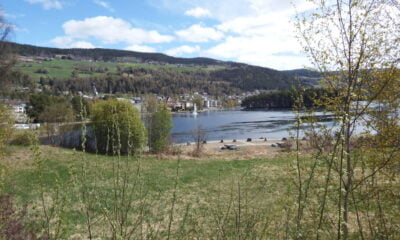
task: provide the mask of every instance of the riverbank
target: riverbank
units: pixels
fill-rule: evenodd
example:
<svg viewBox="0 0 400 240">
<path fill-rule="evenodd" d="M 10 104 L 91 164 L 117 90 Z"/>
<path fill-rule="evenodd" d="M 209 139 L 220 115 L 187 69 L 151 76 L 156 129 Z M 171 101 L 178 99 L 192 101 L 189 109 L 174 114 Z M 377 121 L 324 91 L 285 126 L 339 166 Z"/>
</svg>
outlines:
<svg viewBox="0 0 400 240">
<path fill-rule="evenodd" d="M 281 146 L 289 146 L 290 142 L 282 140 L 274 139 L 252 139 L 251 141 L 247 141 L 247 139 L 237 139 L 236 141 L 232 140 L 216 141 L 208 141 L 205 143 L 201 143 L 201 148 L 202 158 L 212 158 L 235 159 L 249 159 L 261 157 L 273 157 L 284 150 L 286 149 Z M 197 147 L 195 142 L 184 143 L 174 144 L 174 147 L 179 148 L 185 158 L 191 158 L 193 154 Z M 224 145 L 234 145 L 236 149 L 224 149 Z M 305 140 L 301 140 L 301 143 L 305 143 Z"/>
</svg>

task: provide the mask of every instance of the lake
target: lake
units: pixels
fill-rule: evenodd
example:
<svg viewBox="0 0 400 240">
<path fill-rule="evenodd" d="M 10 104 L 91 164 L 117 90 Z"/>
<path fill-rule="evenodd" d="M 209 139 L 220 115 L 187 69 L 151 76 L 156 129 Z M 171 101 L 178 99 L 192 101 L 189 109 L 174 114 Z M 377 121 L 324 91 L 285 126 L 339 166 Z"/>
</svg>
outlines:
<svg viewBox="0 0 400 240">
<path fill-rule="evenodd" d="M 172 139 L 174 143 L 193 142 L 193 131 L 199 127 L 205 130 L 207 140 L 230 140 L 235 139 L 258 138 L 279 139 L 290 136 L 288 130 L 294 130 L 293 123 L 295 120 L 295 116 L 293 112 L 289 110 L 271 110 L 249 111 L 243 111 L 239 109 L 232 110 L 218 110 L 199 112 L 197 116 L 190 113 L 173 113 L 173 122 L 174 126 L 172 132 Z M 332 127 L 334 123 L 331 115 L 318 112 L 320 123 Z"/>
</svg>

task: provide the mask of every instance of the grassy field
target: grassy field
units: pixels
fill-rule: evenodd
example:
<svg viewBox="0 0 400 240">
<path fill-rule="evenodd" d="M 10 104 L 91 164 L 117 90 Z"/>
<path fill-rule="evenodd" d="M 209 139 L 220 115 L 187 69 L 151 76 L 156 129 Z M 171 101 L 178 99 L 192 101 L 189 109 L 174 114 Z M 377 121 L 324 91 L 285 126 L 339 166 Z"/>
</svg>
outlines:
<svg viewBox="0 0 400 240">
<path fill-rule="evenodd" d="M 102 156 L 53 147 L 40 147 L 40 158 L 27 148 L 21 147 L 13 147 L 8 150 L 11 154 L 2 163 L 7 172 L 3 191 L 12 194 L 20 204 L 28 202 L 42 221 L 44 216 L 43 209 L 54 210 L 54 219 L 63 219 L 66 226 L 65 236 L 86 235 L 84 209 L 89 203 L 93 218 L 97 220 L 93 227 L 96 236 L 102 238 L 110 235 L 113 223 L 117 225 L 120 213 L 114 212 L 115 204 L 124 205 L 128 199 L 124 199 L 120 192 L 125 191 L 133 205 L 125 210 L 128 215 L 127 221 L 131 224 L 126 229 L 132 229 L 137 218 L 142 219 L 140 227 L 147 226 L 145 233 L 134 232 L 134 240 L 141 234 L 157 239 L 172 235 L 176 238 L 184 236 L 200 237 L 204 239 L 221 234 L 232 236 L 239 232 L 246 233 L 245 225 L 251 223 L 264 224 L 268 222 L 268 226 L 257 225 L 251 228 L 266 231 L 271 227 L 278 227 L 285 215 L 275 212 L 273 208 L 282 206 L 285 193 L 289 186 L 289 176 L 280 174 L 287 168 L 288 160 L 283 156 L 266 159 L 259 158 L 253 159 L 233 160 L 206 158 L 181 160 L 177 159 L 170 160 L 144 156 L 139 158 Z M 230 229 L 217 228 L 215 224 L 232 225 Z M 241 211 L 243 223 L 238 223 L 237 218 Z M 83 185 L 89 189 L 85 194 L 81 193 Z M 91 203 L 85 202 L 82 196 L 91 199 Z M 140 211 L 145 215 L 139 218 Z M 223 215 L 225 219 L 217 219 Z M 260 230 L 257 235 L 263 234 Z M 127 186 L 122 185 L 126 181 Z M 171 208 L 173 213 L 171 218 Z"/>
<path fill-rule="evenodd" d="M 295 153 L 279 152 L 265 156 L 259 155 L 248 155 L 245 150 L 236 156 L 230 155 L 207 154 L 202 157 L 196 158 L 161 155 L 143 155 L 139 157 L 98 155 L 49 146 L 19 147 L 14 146 L 7 149 L 8 154 L 0 161 L 0 194 L 11 194 L 19 207 L 28 204 L 28 219 L 31 226 L 39 226 L 38 234 L 45 234 L 52 239 L 297 239 L 315 239 L 317 233 L 320 239 L 337 239 L 337 205 L 339 201 L 338 192 L 340 188 L 339 172 L 329 172 L 331 155 L 315 155 L 308 149 L 300 154 L 297 162 Z M 349 226 L 351 239 L 381 239 L 376 236 L 388 236 L 382 239 L 398 239 L 400 215 L 398 177 L 385 175 L 376 176 L 354 192 L 352 198 L 358 200 L 350 206 Z M 361 179 L 369 170 L 364 167 L 356 167 L 354 179 Z M 372 150 L 367 154 L 356 151 L 354 158 L 366 157 L 376 159 Z M 306 238 L 298 238 L 299 231 Z M 299 189 L 298 176 L 303 187 Z M 365 227 L 361 235 L 359 226 Z M 320 215 L 323 204 L 325 213 Z"/>
<path fill-rule="evenodd" d="M 199 66 L 183 67 L 179 67 L 175 65 L 157 65 L 134 63 L 127 63 L 105 62 L 87 62 L 71 60 L 53 60 L 49 61 L 45 61 L 28 63 L 23 62 L 16 65 L 15 69 L 24 73 L 28 75 L 35 81 L 39 81 L 41 77 L 45 77 L 61 79 L 66 79 L 71 78 L 72 74 L 76 66 L 83 67 L 93 67 L 98 68 L 100 67 L 109 69 L 104 73 L 81 71 L 78 70 L 78 76 L 82 78 L 89 77 L 105 75 L 108 73 L 112 74 L 117 72 L 117 66 L 124 67 L 129 67 L 151 69 L 164 69 L 176 71 L 212 71 L 225 68 L 222 66 L 211 66 L 203 67 Z M 39 69 L 43 69 L 47 70 L 48 74 L 38 73 L 35 72 Z"/>
</svg>

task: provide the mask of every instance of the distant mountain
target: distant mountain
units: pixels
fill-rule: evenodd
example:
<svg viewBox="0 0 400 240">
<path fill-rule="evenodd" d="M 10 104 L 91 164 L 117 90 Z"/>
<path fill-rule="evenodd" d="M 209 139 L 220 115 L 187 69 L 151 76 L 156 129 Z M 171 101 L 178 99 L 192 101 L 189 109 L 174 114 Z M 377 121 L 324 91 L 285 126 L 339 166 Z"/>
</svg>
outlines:
<svg viewBox="0 0 400 240">
<path fill-rule="evenodd" d="M 63 49 L 57 48 L 41 47 L 23 44 L 10 43 L 15 52 L 19 55 L 24 56 L 33 56 L 52 57 L 56 55 L 69 55 L 73 58 L 78 59 L 90 59 L 96 61 L 108 61 L 145 62 L 176 64 L 210 65 L 224 65 L 230 63 L 207 58 L 178 58 L 159 53 L 146 53 L 123 50 L 107 49 L 98 48 L 90 49 L 81 49 L 77 48 L 71 49 Z"/>
<path fill-rule="evenodd" d="M 294 84 L 302 84 L 308 87 L 318 84 L 319 78 L 318 73 L 302 69 L 286 71 L 280 71 L 268 68 L 233 62 L 221 61 L 209 58 L 178 58 L 159 53 L 146 53 L 122 50 L 104 49 L 97 48 L 93 49 L 65 49 L 42 47 L 13 43 L 9 43 L 17 55 L 28 57 L 59 58 L 79 61 L 121 63 L 136 63 L 145 68 L 139 71 L 130 69 L 119 69 L 113 72 L 113 82 L 118 82 L 117 87 L 107 85 L 107 91 L 117 92 L 136 91 L 141 92 L 145 91 L 156 92 L 158 89 L 167 88 L 171 85 L 171 81 L 182 81 L 176 86 L 180 86 L 179 93 L 183 89 L 194 90 L 213 89 L 217 88 L 216 92 L 226 93 L 232 90 L 236 91 L 273 90 L 277 89 L 281 90 L 288 89 Z M 80 85 L 90 86 L 90 84 L 77 83 L 76 79 L 59 79 L 53 77 L 52 81 L 58 86 L 63 86 L 57 90 L 68 90 L 69 87 L 79 90 L 86 90 L 86 88 L 81 89 Z M 89 82 L 101 81 L 105 87 L 104 80 L 96 78 L 92 76 L 87 77 Z M 146 89 L 139 89 L 135 86 L 141 86 L 147 85 Z M 191 70 L 181 70 L 185 67 L 195 67 Z M 171 66 L 175 67 L 180 71 L 172 71 Z M 57 83 L 62 80 L 71 82 L 69 83 Z M 151 69 L 146 69 L 146 66 L 152 66 Z M 80 69 L 74 67 L 71 71 Z M 49 76 L 40 75 L 49 79 Z M 39 71 L 31 74 L 39 74 Z M 207 69 L 206 74 L 203 69 Z M 133 86 L 127 88 L 126 85 Z M 164 66 L 170 66 L 166 69 Z M 110 72 L 107 77 L 110 78 Z M 131 88 L 135 90 L 128 90 Z"/>
</svg>

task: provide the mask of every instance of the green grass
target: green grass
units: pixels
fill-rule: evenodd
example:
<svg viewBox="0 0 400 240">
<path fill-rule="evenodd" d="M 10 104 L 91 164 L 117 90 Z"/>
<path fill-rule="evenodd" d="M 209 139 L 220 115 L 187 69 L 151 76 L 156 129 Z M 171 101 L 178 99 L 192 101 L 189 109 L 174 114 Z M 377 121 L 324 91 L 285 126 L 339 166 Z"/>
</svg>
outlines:
<svg viewBox="0 0 400 240">
<path fill-rule="evenodd" d="M 278 193 L 283 194 L 282 188 L 288 183 L 287 176 L 280 175 L 287 163 L 286 158 L 272 159 L 252 159 L 234 160 L 212 159 L 160 159 L 152 157 L 143 156 L 139 158 L 121 157 L 120 163 L 125 165 L 120 169 L 123 174 L 125 170 L 129 175 L 129 188 L 133 193 L 133 201 L 145 201 L 146 207 L 146 219 L 156 226 L 160 224 L 166 227 L 174 191 L 177 196 L 175 210 L 175 217 L 179 219 L 188 214 L 185 209 L 190 206 L 190 217 L 192 222 L 187 227 L 194 227 L 198 224 L 205 225 L 201 228 L 213 228 L 209 219 L 213 215 L 207 211 L 224 211 L 228 214 L 235 214 L 226 205 L 231 201 L 237 201 L 231 198 L 235 192 L 238 183 L 243 184 L 246 194 L 246 198 L 250 199 L 257 205 L 257 209 L 270 208 L 266 213 L 272 210 L 267 203 L 275 201 Z M 57 189 L 61 191 L 61 195 L 67 200 L 62 204 L 68 208 L 62 215 L 72 224 L 72 232 L 85 232 L 81 227 L 84 222 L 84 216 L 78 206 L 79 199 L 79 192 L 76 186 L 83 183 L 76 180 L 75 171 L 80 171 L 83 162 L 87 162 L 87 183 L 95 193 L 100 203 L 93 207 L 95 213 L 101 215 L 103 206 L 113 206 L 116 202 L 114 194 L 115 187 L 113 183 L 118 178 L 113 170 L 119 159 L 115 157 L 78 152 L 72 150 L 52 147 L 41 147 L 41 168 L 37 166 L 28 147 L 11 147 L 6 162 L 8 171 L 3 192 L 11 193 L 20 204 L 28 203 L 40 210 L 40 196 L 43 188 L 46 199 L 50 198 L 54 200 Z M 136 208 L 129 213 L 135 215 L 140 210 Z M 138 191 L 137 183 L 142 184 L 142 191 Z M 178 177 L 176 181 L 178 164 Z M 137 170 L 140 163 L 140 171 Z M 178 227 L 174 226 L 175 232 Z"/>
<path fill-rule="evenodd" d="M 84 78 L 105 75 L 109 73 L 113 74 L 117 73 L 117 66 L 126 67 L 142 68 L 151 69 L 164 69 L 176 71 L 212 71 L 219 70 L 225 68 L 222 66 L 208 66 L 204 67 L 200 66 L 195 66 L 179 67 L 176 65 L 171 64 L 163 65 L 157 65 L 134 63 L 127 63 L 105 62 L 87 62 L 71 60 L 53 60 L 49 61 L 26 63 L 18 63 L 15 67 L 16 70 L 20 71 L 25 74 L 29 75 L 34 81 L 39 81 L 41 77 L 48 78 L 67 79 L 71 78 L 73 70 L 76 66 L 93 67 L 107 67 L 108 71 L 104 73 L 78 71 L 79 77 Z M 47 74 L 35 73 L 39 69 L 45 69 L 49 72 Z"/>
<path fill-rule="evenodd" d="M 204 157 L 199 159 L 156 158 L 144 155 L 140 157 L 116 157 L 79 152 L 61 148 L 42 146 L 40 158 L 35 158 L 28 147 L 14 147 L 7 148 L 8 155 L 0 163 L 0 179 L 4 184 L 0 185 L 0 193 L 11 193 L 20 207 L 23 203 L 29 203 L 31 216 L 43 223 L 45 218 L 42 210 L 41 195 L 48 210 L 53 211 L 50 223 L 52 232 L 58 219 L 66 230 L 66 236 L 78 234 L 78 238 L 85 238 L 87 233 L 83 211 L 82 189 L 86 189 L 86 196 L 91 202 L 90 208 L 94 221 L 93 230 L 98 239 L 110 239 L 111 226 L 119 225 L 122 215 L 127 214 L 125 229 L 144 228 L 144 233 L 136 230 L 133 239 L 166 239 L 169 233 L 171 239 L 293 239 L 296 234 L 296 222 L 298 190 L 296 186 L 296 162 L 293 154 L 283 152 L 272 158 L 262 158 L 233 160 Z M 321 200 L 324 192 L 327 165 L 321 162 L 316 165 L 315 174 L 309 186 L 308 199 L 304 201 L 305 210 L 302 222 L 305 235 L 314 236 L 318 223 Z M 395 237 L 398 232 L 395 228 L 400 218 L 398 200 L 382 193 L 380 209 L 385 211 L 390 218 L 388 224 Z M 325 218 L 329 221 L 337 212 L 338 173 L 332 172 L 332 180 L 329 184 Z M 313 164 L 312 155 L 300 155 L 303 191 Z M 365 203 L 361 202 L 357 205 L 364 222 L 377 208 L 373 200 Z M 334 239 L 335 222 L 324 221 L 320 239 Z M 355 208 L 350 206 L 352 239 L 358 239 L 355 218 Z M 398 192 L 398 185 L 386 186 L 387 181 L 382 181 L 382 188 L 390 187 L 393 192 Z M 362 200 L 370 190 L 363 192 L 355 191 L 355 197 Z M 121 196 L 132 195 L 126 203 Z M 122 185 L 126 173 L 126 188 Z M 133 204 L 126 210 L 127 202 Z M 1 175 L 3 168 L 7 175 Z M 174 218 L 170 223 L 171 212 Z M 171 231 L 167 231 L 171 222 Z M 138 226 L 138 218 L 142 221 Z"/>
<path fill-rule="evenodd" d="M 242 174 L 260 165 L 271 164 L 275 164 L 275 161 L 270 162 L 264 159 L 236 160 L 203 159 L 201 160 L 181 160 L 179 166 L 180 170 L 179 179 L 179 184 L 182 189 L 192 190 L 197 187 L 205 187 L 216 182 L 220 178 L 225 178 L 237 174 Z M 43 154 L 43 163 L 42 180 L 46 187 L 54 187 L 56 181 L 62 185 L 71 180 L 70 167 L 83 159 L 89 163 L 90 170 L 100 173 L 104 179 L 108 180 L 113 177 L 112 168 L 112 162 L 117 160 L 115 157 L 91 154 L 89 153 L 84 154 L 67 149 L 45 147 L 45 154 Z M 159 159 L 150 157 L 141 157 L 139 158 L 129 157 L 129 168 L 136 171 L 139 161 L 141 166 L 141 173 L 144 179 L 146 189 L 153 192 L 164 192 L 170 190 L 175 181 L 176 169 L 178 165 L 178 160 Z M 28 160 L 25 166 L 21 166 L 13 169 L 9 177 L 6 191 L 15 194 L 25 200 L 31 200 L 37 197 L 37 191 L 39 184 L 36 170 L 33 166 L 33 160 Z M 13 152 L 27 151 L 27 148 L 19 147 L 13 147 Z M 121 157 L 123 163 L 128 157 Z"/>
</svg>

